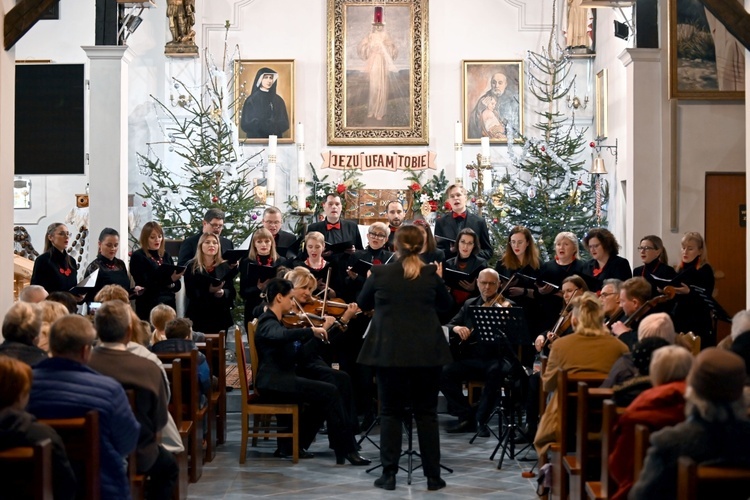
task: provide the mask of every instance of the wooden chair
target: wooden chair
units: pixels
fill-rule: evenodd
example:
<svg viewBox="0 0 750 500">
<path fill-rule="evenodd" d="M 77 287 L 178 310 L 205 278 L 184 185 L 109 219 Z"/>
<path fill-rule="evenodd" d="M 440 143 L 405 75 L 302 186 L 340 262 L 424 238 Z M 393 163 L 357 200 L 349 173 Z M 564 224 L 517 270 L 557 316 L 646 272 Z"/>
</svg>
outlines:
<svg viewBox="0 0 750 500">
<path fill-rule="evenodd" d="M 587 498 L 590 500 L 605 500 L 611 497 L 615 491 L 615 485 L 610 476 L 608 468 L 608 459 L 614 449 L 614 429 L 618 419 L 624 408 L 616 406 L 612 399 L 608 399 L 603 402 L 602 413 L 601 448 L 601 454 L 600 477 L 599 481 L 586 481 L 585 486 Z"/>
<path fill-rule="evenodd" d="M 254 439 L 264 436 L 270 430 L 276 430 L 276 438 L 283 437 L 292 437 L 293 464 L 298 462 L 299 442 L 299 410 L 297 404 L 279 404 L 261 403 L 257 386 L 250 392 L 247 373 L 247 365 L 241 330 L 235 328 L 235 344 L 242 401 L 242 435 L 239 462 L 244 465 L 246 458 L 248 438 L 252 436 Z M 280 427 L 260 426 L 256 423 L 250 431 L 250 416 L 267 415 L 276 415 L 279 414 L 287 414 L 292 415 L 292 431 L 280 432 Z M 258 366 L 258 356 L 255 344 L 255 324 L 249 322 L 247 330 L 251 365 L 255 371 Z"/>
<path fill-rule="evenodd" d="M 565 471 L 564 457 L 570 453 L 575 439 L 574 435 L 575 429 L 574 423 L 577 419 L 578 382 L 584 382 L 593 387 L 597 387 L 606 379 L 606 374 L 593 373 L 587 374 L 570 374 L 565 370 L 560 369 L 557 374 L 558 380 L 555 395 L 558 405 L 558 418 L 557 427 L 560 431 L 560 439 L 551 446 L 550 450 L 553 474 L 553 483 L 550 495 L 551 499 L 566 499 L 569 490 L 568 475 Z"/>
<path fill-rule="evenodd" d="M 701 338 L 693 334 L 693 332 L 688 332 L 686 333 L 678 333 L 675 342 L 675 344 L 685 347 L 691 351 L 694 356 L 696 356 L 700 353 L 701 347 Z"/>
<path fill-rule="evenodd" d="M 207 405 L 208 416 L 206 424 L 206 441 L 205 462 L 210 462 L 215 458 L 217 442 L 217 417 L 219 401 L 219 392 L 217 387 L 216 391 L 213 386 L 213 381 L 211 381 L 211 386 L 208 398 Z M 209 373 L 213 376 L 214 352 L 214 343 L 213 339 L 207 337 L 205 342 L 196 343 L 198 349 L 206 358 L 209 368 Z"/>
<path fill-rule="evenodd" d="M 480 390 L 480 391 L 484 388 L 485 382 L 478 380 L 471 380 L 467 382 L 467 396 L 469 404 L 473 405 L 474 401 L 474 397 L 475 391 Z"/>
<path fill-rule="evenodd" d="M 0 451 L 0 479 L 4 491 L 11 492 L 19 498 L 27 498 L 37 500 L 53 500 L 52 461 L 51 457 L 52 449 L 51 439 L 44 439 L 33 446 L 12 448 Z"/>
<path fill-rule="evenodd" d="M 189 430 L 188 454 L 189 460 L 190 482 L 197 482 L 202 474 L 204 454 L 202 445 L 204 434 L 204 418 L 207 414 L 207 406 L 200 409 L 200 392 L 197 373 L 198 359 L 198 351 L 194 350 L 187 353 L 156 353 L 163 364 L 172 364 L 173 380 L 175 368 L 174 361 L 180 360 L 179 366 L 181 375 L 182 391 L 178 391 L 172 386 L 172 398 L 181 397 L 182 409 L 180 422 L 189 421 L 193 423 Z"/>
<path fill-rule="evenodd" d="M 211 366 L 212 374 L 217 377 L 218 382 L 217 391 L 218 406 L 216 414 L 216 426 L 217 444 L 223 444 L 226 442 L 227 430 L 227 404 L 226 399 L 227 395 L 226 372 L 226 333 L 218 333 L 216 334 L 206 334 L 206 338 L 213 340 L 213 350 L 209 359 L 209 365 Z"/>
<path fill-rule="evenodd" d="M 728 500 L 740 499 L 745 500 L 750 497 L 750 467 L 741 467 L 706 465 L 697 465 L 690 457 L 680 457 L 678 462 L 677 495 L 677 500 L 693 500 L 713 498 Z"/>
<path fill-rule="evenodd" d="M 128 455 L 127 462 L 127 474 L 130 487 L 131 496 L 132 500 L 143 500 L 145 497 L 145 491 L 146 475 L 137 473 L 137 447 Z M 135 390 L 133 389 L 126 389 L 126 393 L 131 409 L 135 415 L 137 414 Z"/>
<path fill-rule="evenodd" d="M 179 467 L 179 474 L 175 494 L 175 498 L 179 500 L 185 500 L 187 497 L 187 491 L 189 479 L 188 453 L 189 447 L 189 438 L 193 422 L 184 420 L 183 417 L 182 398 L 178 397 L 172 397 L 169 404 L 169 411 L 179 432 L 184 450 L 183 452 L 174 454 Z M 172 395 L 182 393 L 182 372 L 180 359 L 176 359 L 170 364 L 164 364 L 163 366 L 170 382 L 171 391 Z"/>
<path fill-rule="evenodd" d="M 89 411 L 84 417 L 61 419 L 39 419 L 39 421 L 53 428 L 63 440 L 68 458 L 75 472 L 83 471 L 84 477 L 77 477 L 79 485 L 78 491 L 88 500 L 92 499 L 97 500 L 101 497 L 100 476 L 100 444 L 99 415 L 97 411 Z"/>
<path fill-rule="evenodd" d="M 646 426 L 642 424 L 637 424 L 635 427 L 634 460 L 634 469 L 633 479 L 634 477 L 633 485 L 637 481 L 643 468 L 643 467 L 650 443 L 650 429 Z"/>
<path fill-rule="evenodd" d="M 563 456 L 563 463 L 568 479 L 571 500 L 583 500 L 585 496 L 585 483 L 590 469 L 597 463 L 601 464 L 601 441 L 602 411 L 604 399 L 612 397 L 613 391 L 609 389 L 589 388 L 587 382 L 577 382 L 577 401 L 575 439 L 575 453 Z"/>
</svg>

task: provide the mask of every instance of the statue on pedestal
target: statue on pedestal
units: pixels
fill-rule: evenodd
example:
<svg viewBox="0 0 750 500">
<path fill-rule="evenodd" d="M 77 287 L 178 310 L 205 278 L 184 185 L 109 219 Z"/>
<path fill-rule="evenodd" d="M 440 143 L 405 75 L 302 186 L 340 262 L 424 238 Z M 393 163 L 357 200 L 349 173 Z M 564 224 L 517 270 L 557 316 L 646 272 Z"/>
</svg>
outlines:
<svg viewBox="0 0 750 500">
<path fill-rule="evenodd" d="M 564 10 L 563 29 L 566 41 L 566 47 L 574 52 L 587 53 L 593 53 L 594 45 L 593 36 L 594 22 L 592 10 L 580 5 L 583 0 L 566 0 Z"/>
<path fill-rule="evenodd" d="M 176 56 L 189 56 L 197 57 L 198 53 L 198 48 L 195 42 L 195 32 L 193 28 L 195 21 L 195 0 L 167 0 L 167 11 L 166 15 L 169 22 L 169 28 L 173 39 L 165 45 L 165 54 Z"/>
</svg>

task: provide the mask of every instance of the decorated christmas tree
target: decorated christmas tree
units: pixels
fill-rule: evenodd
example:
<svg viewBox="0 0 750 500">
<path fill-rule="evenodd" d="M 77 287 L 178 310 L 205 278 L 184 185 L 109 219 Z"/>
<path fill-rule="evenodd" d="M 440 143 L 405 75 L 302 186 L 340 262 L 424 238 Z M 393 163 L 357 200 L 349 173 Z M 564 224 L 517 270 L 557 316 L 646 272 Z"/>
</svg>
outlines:
<svg viewBox="0 0 750 500">
<path fill-rule="evenodd" d="M 151 206 L 153 219 L 164 226 L 166 238 L 181 239 L 200 230 L 202 217 L 209 208 L 220 208 L 226 213 L 224 235 L 238 244 L 244 241 L 255 229 L 259 223 L 258 214 L 254 210 L 259 203 L 248 175 L 253 168 L 251 163 L 255 156 L 243 159 L 239 145 L 234 116 L 235 102 L 230 100 L 232 75 L 216 67 L 208 58 L 206 62 L 210 78 L 201 88 L 201 95 L 194 95 L 187 86 L 175 79 L 176 92 L 187 97 L 181 101 L 184 114 L 179 116 L 158 99 L 154 98 L 157 113 L 166 116 L 165 139 L 169 152 L 178 155 L 183 162 L 179 173 L 170 169 L 155 155 L 152 144 L 148 145 L 149 151 L 147 155 L 138 154 L 139 170 L 150 178 L 143 186 L 143 192 L 137 194 L 144 199 L 144 206 Z"/>
<path fill-rule="evenodd" d="M 575 122 L 559 111 L 566 106 L 560 101 L 570 92 L 573 80 L 568 78 L 572 64 L 566 53 L 555 44 L 556 30 L 553 29 L 547 49 L 539 53 L 529 52 L 527 59 L 527 90 L 544 106 L 537 114 L 540 120 L 533 126 L 537 133 L 532 136 L 509 130 L 508 153 L 512 165 L 504 174 L 495 176 L 490 194 L 486 196 L 484 213 L 496 247 L 502 249 L 506 242 L 509 230 L 516 225 L 528 227 L 535 236 L 544 259 L 554 255 L 554 238 L 561 231 L 571 231 L 580 239 L 591 228 L 607 224 L 601 209 L 608 196 L 606 188 L 588 173 L 587 156 L 582 153 L 589 148 L 585 135 L 588 129 L 576 127 Z"/>
</svg>

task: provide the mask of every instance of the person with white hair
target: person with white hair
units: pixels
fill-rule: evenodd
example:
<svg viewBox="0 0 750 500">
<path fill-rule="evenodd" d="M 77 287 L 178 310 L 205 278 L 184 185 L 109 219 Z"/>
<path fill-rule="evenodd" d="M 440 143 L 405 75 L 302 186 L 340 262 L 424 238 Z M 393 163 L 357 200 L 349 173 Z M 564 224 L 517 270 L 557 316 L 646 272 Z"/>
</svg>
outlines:
<svg viewBox="0 0 750 500">
<path fill-rule="evenodd" d="M 550 284 L 538 287 L 539 296 L 537 298 L 541 318 L 539 324 L 541 331 L 547 331 L 551 329 L 557 320 L 563 305 L 561 287 L 564 279 L 573 275 L 584 276 L 585 264 L 579 258 L 579 242 L 576 236 L 570 232 L 559 232 L 554 239 L 555 253 L 552 260 L 546 262 L 540 267 L 537 282 L 545 282 Z"/>
<path fill-rule="evenodd" d="M 743 388 L 746 377 L 746 369 L 744 360 L 733 352 L 716 348 L 707 348 L 696 357 L 687 379 L 685 421 L 651 435 L 650 446 L 640 477 L 630 492 L 629 497 L 641 500 L 676 498 L 678 457 L 684 456 L 693 459 L 696 463 L 719 462 L 730 464 L 750 464 L 750 419 L 746 416 L 747 405 L 743 397 Z M 725 491 L 718 485 L 711 492 L 717 498 L 738 498 L 736 490 Z M 746 498 L 749 492 L 745 491 L 741 498 Z"/>
<path fill-rule="evenodd" d="M 612 499 L 625 499 L 633 484 L 633 462 L 636 424 L 644 425 L 652 432 L 682 422 L 685 417 L 685 404 L 684 395 L 686 388 L 685 380 L 693 363 L 693 356 L 686 348 L 671 345 L 659 348 L 652 353 L 649 373 L 653 388 L 644 391 L 631 403 L 620 417 L 614 430 L 614 448 L 608 459 L 610 474 L 617 484 L 617 490 Z"/>
<path fill-rule="evenodd" d="M 47 352 L 38 347 L 39 337 L 42 325 L 41 308 L 36 304 L 24 302 L 16 302 L 8 310 L 2 322 L 2 335 L 5 340 L 0 346 L 0 353 L 19 360 L 33 367 L 38 363 L 48 357 Z"/>
<path fill-rule="evenodd" d="M 45 288 L 39 285 L 29 285 L 22 289 L 19 295 L 19 301 L 23 302 L 32 303 L 39 303 L 45 300 L 49 294 Z"/>
<path fill-rule="evenodd" d="M 717 346 L 718 347 L 730 350 L 735 340 L 742 334 L 750 331 L 750 309 L 746 310 L 742 310 L 736 313 L 733 317 L 731 326 L 730 335 L 724 338 Z"/>
</svg>

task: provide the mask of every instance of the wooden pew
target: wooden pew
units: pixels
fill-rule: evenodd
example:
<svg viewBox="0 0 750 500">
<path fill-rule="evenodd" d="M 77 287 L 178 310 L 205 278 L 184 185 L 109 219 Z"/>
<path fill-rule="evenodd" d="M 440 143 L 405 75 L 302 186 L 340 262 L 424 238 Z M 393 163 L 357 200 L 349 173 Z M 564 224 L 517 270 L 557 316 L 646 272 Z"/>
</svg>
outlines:
<svg viewBox="0 0 750 500">
<path fill-rule="evenodd" d="M 205 334 L 206 338 L 213 340 L 213 350 L 209 358 L 209 362 L 213 375 L 217 377 L 218 381 L 217 389 L 218 407 L 216 414 L 216 424 L 217 444 L 223 444 L 226 442 L 227 430 L 227 406 L 226 399 L 227 395 L 226 372 L 226 336 L 224 332 L 215 334 Z"/>
<path fill-rule="evenodd" d="M 608 459 L 614 448 L 614 429 L 620 414 L 624 408 L 616 406 L 612 399 L 608 399 L 603 402 L 602 415 L 600 476 L 599 481 L 586 481 L 585 485 L 586 495 L 589 500 L 605 500 L 611 497 L 615 491 L 615 485 L 609 474 L 608 465 Z"/>
<path fill-rule="evenodd" d="M 646 426 L 642 424 L 637 424 L 635 427 L 634 460 L 634 464 L 633 485 L 637 481 L 643 468 L 643 467 L 650 443 L 650 429 Z"/>
<path fill-rule="evenodd" d="M 128 455 L 127 462 L 127 474 L 130 487 L 131 496 L 132 500 L 143 500 L 145 497 L 145 491 L 146 475 L 137 473 L 137 447 Z M 135 389 L 127 389 L 125 390 L 131 409 L 135 415 L 137 414 Z"/>
<path fill-rule="evenodd" d="M 561 430 L 559 441 L 553 444 L 550 449 L 553 474 L 553 483 L 549 498 L 556 499 L 563 499 L 567 498 L 569 488 L 568 475 L 565 471 L 564 459 L 573 449 L 575 426 L 577 419 L 578 382 L 584 382 L 592 387 L 597 387 L 606 379 L 606 374 L 593 373 L 585 374 L 570 374 L 565 370 L 560 369 L 557 374 L 558 380 L 555 395 L 558 405 L 558 418 L 557 427 Z M 582 494 L 582 485 L 579 494 Z"/>
<path fill-rule="evenodd" d="M 189 438 L 193 422 L 189 421 L 183 419 L 183 411 L 182 398 L 178 397 L 174 397 L 175 391 L 179 394 L 182 394 L 182 380 L 181 359 L 176 359 L 170 364 L 163 364 L 164 368 L 170 382 L 171 391 L 172 397 L 169 404 L 169 410 L 172 417 L 179 432 L 184 450 L 183 452 L 174 454 L 179 467 L 179 474 L 175 494 L 175 499 L 180 500 L 186 500 L 189 478 L 188 456 L 189 444 Z"/>
<path fill-rule="evenodd" d="M 11 492 L 19 498 L 27 498 L 37 500 L 53 500 L 52 459 L 51 460 L 52 444 L 50 439 L 44 439 L 33 446 L 12 448 L 0 451 L 0 479 L 4 491 Z"/>
<path fill-rule="evenodd" d="M 82 473 L 84 477 L 77 477 L 79 485 L 78 491 L 84 498 L 97 500 L 101 497 L 100 474 L 100 444 L 99 415 L 97 411 L 89 411 L 84 417 L 61 419 L 39 419 L 39 421 L 53 428 L 60 436 L 64 443 L 67 456 L 76 474 Z"/>
<path fill-rule="evenodd" d="M 204 453 L 202 445 L 204 434 L 204 418 L 207 414 L 208 407 L 200 408 L 200 392 L 197 373 L 198 357 L 198 351 L 194 350 L 188 353 L 156 353 L 163 364 L 173 364 L 172 372 L 175 372 L 174 360 L 180 360 L 180 369 L 182 385 L 182 391 L 177 391 L 172 387 L 172 398 L 181 397 L 182 405 L 181 421 L 189 421 L 193 423 L 189 430 L 189 441 L 188 445 L 189 455 L 190 482 L 197 482 L 202 474 Z"/>
<path fill-rule="evenodd" d="M 678 462 L 677 495 L 677 500 L 687 500 L 712 499 L 731 500 L 740 499 L 745 500 L 750 497 L 750 467 L 713 466 L 707 465 L 698 465 L 690 457 L 680 457 Z"/>
<path fill-rule="evenodd" d="M 212 380 L 207 402 L 208 416 L 206 423 L 206 448 L 204 458 L 204 462 L 210 462 L 215 458 L 217 442 L 217 417 L 219 402 L 219 392 L 218 387 L 214 389 Z M 205 342 L 200 342 L 196 343 L 198 349 L 206 358 L 209 368 L 209 374 L 214 375 L 213 364 L 215 363 L 214 354 L 214 340 L 207 337 Z"/>
</svg>

